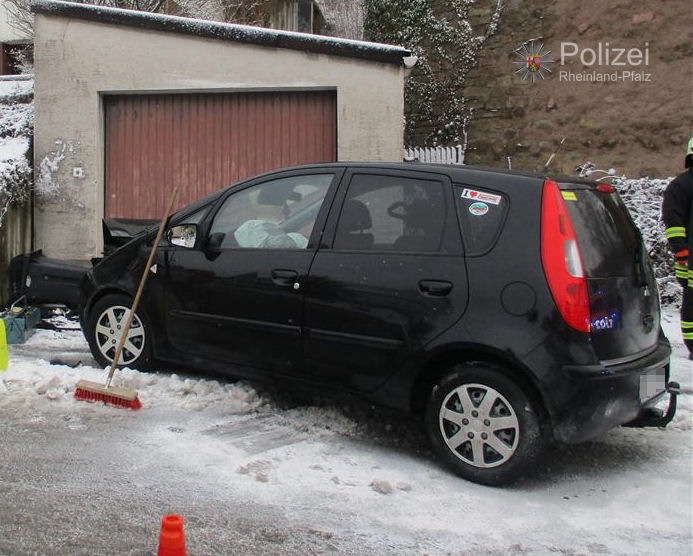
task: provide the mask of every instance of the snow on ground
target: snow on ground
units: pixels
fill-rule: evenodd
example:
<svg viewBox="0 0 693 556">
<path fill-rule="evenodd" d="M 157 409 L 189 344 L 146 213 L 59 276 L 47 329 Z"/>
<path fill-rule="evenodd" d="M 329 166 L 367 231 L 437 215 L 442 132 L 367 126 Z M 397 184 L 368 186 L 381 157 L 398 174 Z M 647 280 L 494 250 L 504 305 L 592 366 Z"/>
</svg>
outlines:
<svg viewBox="0 0 693 556">
<path fill-rule="evenodd" d="M 280 395 L 264 392 L 245 382 L 234 383 L 173 374 L 118 371 L 115 383 L 136 388 L 144 407 L 138 412 L 75 401 L 72 396 L 77 379 L 105 380 L 106 371 L 96 368 L 81 334 L 69 320 L 52 321 L 71 330 L 39 330 L 24 344 L 10 346 L 10 369 L 0 375 L 0 554 L 155 554 L 161 515 L 177 512 L 184 517 L 189 554 L 547 554 L 692 554 L 693 466 L 693 406 L 690 394 L 681 395 L 676 420 L 665 430 L 619 428 L 590 443 L 553 448 L 549 462 L 534 477 L 510 488 L 494 489 L 455 478 L 432 457 L 417 420 L 352 402 L 303 407 Z M 693 369 L 680 339 L 678 315 L 668 308 L 661 322 L 674 347 L 673 378 L 690 391 Z"/>
</svg>

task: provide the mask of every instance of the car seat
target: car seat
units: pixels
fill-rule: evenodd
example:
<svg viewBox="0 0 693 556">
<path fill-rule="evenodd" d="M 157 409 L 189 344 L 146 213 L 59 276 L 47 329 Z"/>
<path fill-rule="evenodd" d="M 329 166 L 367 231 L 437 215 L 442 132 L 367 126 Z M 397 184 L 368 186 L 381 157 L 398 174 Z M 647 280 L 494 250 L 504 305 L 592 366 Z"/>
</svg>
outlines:
<svg viewBox="0 0 693 556">
<path fill-rule="evenodd" d="M 374 237 L 372 233 L 366 233 L 372 226 L 372 221 L 369 209 L 362 201 L 352 199 L 346 201 L 341 213 L 334 245 L 335 249 L 368 249 L 372 247 L 374 242 Z"/>
<path fill-rule="evenodd" d="M 403 212 L 396 216 L 404 221 L 404 235 L 395 240 L 393 247 L 398 250 L 407 251 L 419 251 L 432 252 L 438 250 L 442 237 L 443 218 L 436 206 L 423 199 L 415 199 L 409 203 L 403 205 Z"/>
</svg>

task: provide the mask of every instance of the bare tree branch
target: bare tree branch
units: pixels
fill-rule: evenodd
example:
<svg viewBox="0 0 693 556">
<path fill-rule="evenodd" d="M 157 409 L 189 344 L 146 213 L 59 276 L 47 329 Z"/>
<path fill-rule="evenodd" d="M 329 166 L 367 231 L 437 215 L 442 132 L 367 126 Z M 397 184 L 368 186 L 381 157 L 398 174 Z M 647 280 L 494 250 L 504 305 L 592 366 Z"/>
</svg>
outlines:
<svg viewBox="0 0 693 556">
<path fill-rule="evenodd" d="M 340 37 L 360 40 L 363 39 L 364 29 L 365 10 L 363 0 L 317 0 L 316 2 L 327 22 L 330 34 Z"/>
<path fill-rule="evenodd" d="M 269 26 L 273 11 L 277 4 L 276 0 L 179 0 L 177 3 L 185 15 L 197 18 L 250 25 Z"/>
<path fill-rule="evenodd" d="M 33 37 L 33 31 L 34 19 L 33 14 L 30 9 L 31 4 L 31 0 L 4 0 L 7 10 L 10 15 L 9 24 L 16 30 L 29 39 Z M 159 13 L 166 7 L 167 1 L 165 0 L 70 0 L 77 3 L 97 5 L 125 9 L 132 9 L 140 11 Z"/>
<path fill-rule="evenodd" d="M 33 38 L 33 15 L 30 9 L 31 0 L 5 0 L 5 6 L 9 16 L 8 24 L 19 33 L 27 38 Z"/>
</svg>

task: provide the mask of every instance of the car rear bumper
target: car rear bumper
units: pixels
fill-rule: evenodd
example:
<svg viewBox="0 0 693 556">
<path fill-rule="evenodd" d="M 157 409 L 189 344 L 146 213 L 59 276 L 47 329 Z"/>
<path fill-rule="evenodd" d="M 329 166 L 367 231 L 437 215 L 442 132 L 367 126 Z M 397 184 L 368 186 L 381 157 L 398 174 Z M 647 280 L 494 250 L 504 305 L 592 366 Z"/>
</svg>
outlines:
<svg viewBox="0 0 693 556">
<path fill-rule="evenodd" d="M 669 383 L 669 365 L 671 350 L 669 343 L 664 338 L 649 354 L 636 360 L 616 365 L 567 366 L 563 368 L 564 375 L 571 384 L 571 395 L 553 415 L 554 437 L 561 442 L 574 443 L 589 440 L 614 427 L 631 423 L 637 426 L 663 426 L 672 419 L 676 408 L 675 397 L 677 393 L 676 385 Z M 669 396 L 669 409 L 666 413 L 654 410 L 655 406 Z"/>
</svg>

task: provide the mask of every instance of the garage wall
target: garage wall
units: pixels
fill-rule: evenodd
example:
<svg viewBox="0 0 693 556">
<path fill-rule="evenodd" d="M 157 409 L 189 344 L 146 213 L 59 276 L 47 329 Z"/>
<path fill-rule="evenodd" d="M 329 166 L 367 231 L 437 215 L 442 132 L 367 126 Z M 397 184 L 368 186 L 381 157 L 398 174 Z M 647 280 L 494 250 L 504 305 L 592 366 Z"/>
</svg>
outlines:
<svg viewBox="0 0 693 556">
<path fill-rule="evenodd" d="M 178 187 L 180 204 L 187 204 L 227 185 L 277 167 L 307 163 L 336 161 L 337 152 L 336 121 L 336 95 L 334 91 L 294 92 L 277 92 L 115 95 L 104 96 L 105 121 L 105 216 L 119 218 L 158 219 L 166 208 L 172 188 Z"/>
<path fill-rule="evenodd" d="M 35 17 L 35 161 L 37 170 L 35 224 L 35 248 L 41 248 L 50 256 L 79 259 L 99 255 L 102 249 L 101 220 L 104 215 L 105 135 L 104 99 L 110 95 L 143 93 L 198 93 L 288 91 L 334 91 L 336 97 L 338 160 L 401 160 L 404 68 L 391 63 L 191 36 L 37 13 Z"/>
</svg>

